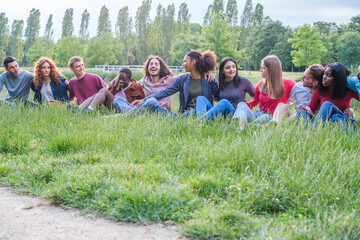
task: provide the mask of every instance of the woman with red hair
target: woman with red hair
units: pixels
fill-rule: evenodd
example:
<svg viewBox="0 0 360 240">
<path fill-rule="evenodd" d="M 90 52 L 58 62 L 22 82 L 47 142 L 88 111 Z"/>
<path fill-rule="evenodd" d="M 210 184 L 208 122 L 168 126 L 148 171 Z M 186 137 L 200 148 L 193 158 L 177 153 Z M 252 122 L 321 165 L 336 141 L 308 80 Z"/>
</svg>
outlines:
<svg viewBox="0 0 360 240">
<path fill-rule="evenodd" d="M 62 102 L 69 102 L 68 91 L 68 84 L 64 75 L 60 73 L 55 64 L 52 60 L 46 57 L 42 57 L 35 63 L 34 72 L 34 82 L 32 88 L 35 92 L 34 99 L 35 102 L 43 103 L 41 102 L 44 101 L 51 103 Z"/>
</svg>

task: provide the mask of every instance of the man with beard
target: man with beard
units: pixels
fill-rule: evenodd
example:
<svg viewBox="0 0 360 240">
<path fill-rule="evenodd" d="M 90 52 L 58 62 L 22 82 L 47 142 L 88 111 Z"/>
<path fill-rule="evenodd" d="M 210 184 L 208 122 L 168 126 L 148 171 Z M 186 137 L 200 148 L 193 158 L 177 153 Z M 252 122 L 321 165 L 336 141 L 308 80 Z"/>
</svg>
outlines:
<svg viewBox="0 0 360 240">
<path fill-rule="evenodd" d="M 4 59 L 4 66 L 6 71 L 0 75 L 0 93 L 2 90 L 4 84 L 7 90 L 7 94 L 5 98 L 8 101 L 13 101 L 22 100 L 26 103 L 28 99 L 31 86 L 34 78 L 34 74 L 29 72 L 25 70 L 19 70 L 19 67 L 17 61 L 14 57 L 9 56 Z"/>
</svg>

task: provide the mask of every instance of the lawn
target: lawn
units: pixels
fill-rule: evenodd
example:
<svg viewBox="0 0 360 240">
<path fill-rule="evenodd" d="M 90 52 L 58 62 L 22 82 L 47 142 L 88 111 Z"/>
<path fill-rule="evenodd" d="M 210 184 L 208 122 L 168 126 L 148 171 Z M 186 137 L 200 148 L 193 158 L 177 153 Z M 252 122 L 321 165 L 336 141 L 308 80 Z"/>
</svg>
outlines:
<svg viewBox="0 0 360 240">
<path fill-rule="evenodd" d="M 89 114 L 75 112 L 64 107 L 45 106 L 38 108 L 28 108 L 0 106 L 0 184 L 12 187 L 16 190 L 47 198 L 56 203 L 80 209 L 85 213 L 90 212 L 122 222 L 179 224 L 181 233 L 191 238 L 216 239 L 360 239 L 360 213 L 359 134 L 351 129 L 347 134 L 341 127 L 331 124 L 316 128 L 308 127 L 302 122 L 290 120 L 278 125 L 267 124 L 263 125 L 249 124 L 245 130 L 239 131 L 236 121 L 220 118 L 206 124 L 194 118 L 175 119 L 148 114 L 134 116 L 107 117 L 113 113 L 103 109 Z M 259 72 L 240 72 L 255 83 L 260 80 Z M 284 73 L 284 77 L 299 81 L 302 73 Z M 353 105 L 358 117 L 360 113 L 358 105 Z M 178 109 L 178 100 L 175 96 L 174 108 Z"/>
</svg>

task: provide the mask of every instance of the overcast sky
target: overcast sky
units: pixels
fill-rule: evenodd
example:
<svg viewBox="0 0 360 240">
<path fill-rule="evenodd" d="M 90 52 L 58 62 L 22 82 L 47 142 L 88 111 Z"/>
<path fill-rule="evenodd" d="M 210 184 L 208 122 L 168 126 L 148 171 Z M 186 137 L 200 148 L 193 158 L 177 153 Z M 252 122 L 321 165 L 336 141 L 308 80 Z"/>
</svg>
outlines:
<svg viewBox="0 0 360 240">
<path fill-rule="evenodd" d="M 87 9 L 90 14 L 90 21 L 89 25 L 90 37 L 96 36 L 97 23 L 101 7 L 104 5 L 109 8 L 112 28 L 114 30 L 117 15 L 119 10 L 125 6 L 129 7 L 130 14 L 134 20 L 137 9 L 141 4 L 143 0 L 101 0 L 58 0 L 54 1 L 50 0 L 0 0 L 1 5 L 0 12 L 5 12 L 6 16 L 9 20 L 10 27 L 14 19 L 23 19 L 25 23 L 24 31 L 26 27 L 26 21 L 32 8 L 40 9 L 40 18 L 41 24 L 40 35 L 44 35 L 45 25 L 50 14 L 53 14 L 53 18 L 54 40 L 56 41 L 60 38 L 62 21 L 66 8 L 74 8 L 74 34 L 78 35 L 82 12 Z M 264 15 L 269 17 L 274 20 L 279 20 L 285 25 L 292 27 L 300 26 L 306 23 L 311 24 L 316 21 L 336 22 L 337 24 L 348 23 L 353 16 L 360 15 L 360 0 L 300 0 L 253 0 L 253 6 L 260 2 L 264 7 Z M 190 22 L 193 22 L 202 24 L 207 8 L 214 0 L 152 0 L 151 19 L 155 16 L 157 6 L 160 4 L 165 7 L 170 4 L 174 4 L 177 12 L 181 3 L 183 2 L 187 3 L 191 16 Z M 237 0 L 239 16 L 241 15 L 246 0 Z M 224 0 L 226 6 L 227 0 Z"/>
</svg>

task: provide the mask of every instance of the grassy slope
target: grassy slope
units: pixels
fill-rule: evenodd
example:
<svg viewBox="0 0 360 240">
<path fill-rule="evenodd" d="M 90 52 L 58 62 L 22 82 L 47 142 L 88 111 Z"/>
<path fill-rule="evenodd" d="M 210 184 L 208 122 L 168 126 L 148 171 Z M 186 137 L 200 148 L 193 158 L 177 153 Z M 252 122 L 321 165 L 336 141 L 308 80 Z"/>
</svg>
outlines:
<svg viewBox="0 0 360 240">
<path fill-rule="evenodd" d="M 213 239 L 264 238 L 285 239 L 316 239 L 321 238 L 340 239 L 358 239 L 360 234 L 360 200 L 359 195 L 360 177 L 358 168 L 359 162 L 359 137 L 357 133 L 346 134 L 339 126 L 332 125 L 322 128 L 308 128 L 301 122 L 288 121 L 280 125 L 249 125 L 245 131 L 238 131 L 236 122 L 220 119 L 206 124 L 192 118 L 174 120 L 149 114 L 134 117 L 126 116 L 106 118 L 107 111 L 100 111 L 90 114 L 77 113 L 61 107 L 23 108 L 8 108 L 0 105 L 0 127 L 2 131 L 0 138 L 0 182 L 26 192 L 46 197 L 62 204 L 107 216 L 118 221 L 182 223 L 182 232 L 187 236 Z M 248 77 L 254 82 L 259 81 L 259 73 L 253 73 Z M 284 77 L 299 79 L 300 74 L 285 73 Z M 354 106 L 359 117 L 359 108 Z"/>
</svg>

